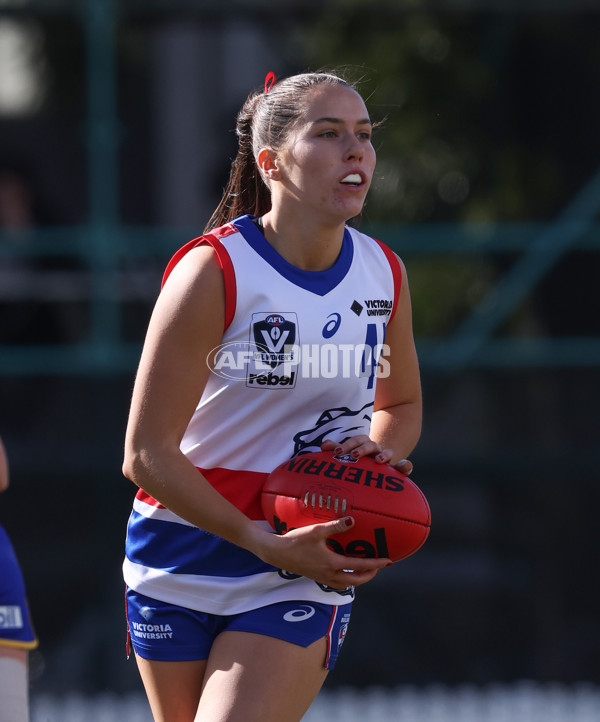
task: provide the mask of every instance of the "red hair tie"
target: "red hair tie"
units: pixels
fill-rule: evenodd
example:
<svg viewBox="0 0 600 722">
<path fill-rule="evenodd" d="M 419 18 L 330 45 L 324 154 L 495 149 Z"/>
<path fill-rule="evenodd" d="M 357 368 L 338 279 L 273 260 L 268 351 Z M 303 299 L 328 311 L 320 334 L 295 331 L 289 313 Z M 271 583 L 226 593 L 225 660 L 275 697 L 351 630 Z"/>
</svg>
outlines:
<svg viewBox="0 0 600 722">
<path fill-rule="evenodd" d="M 271 71 L 269 71 L 266 76 L 265 78 L 265 82 L 264 89 L 265 94 L 269 92 L 271 89 L 276 80 L 276 75 Z"/>
</svg>

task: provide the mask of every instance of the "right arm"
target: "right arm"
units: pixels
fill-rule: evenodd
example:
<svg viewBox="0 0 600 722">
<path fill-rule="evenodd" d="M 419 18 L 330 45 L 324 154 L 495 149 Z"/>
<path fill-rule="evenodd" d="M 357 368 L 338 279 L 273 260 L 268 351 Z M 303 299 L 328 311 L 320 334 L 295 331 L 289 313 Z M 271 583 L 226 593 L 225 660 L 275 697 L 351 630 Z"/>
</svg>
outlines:
<svg viewBox="0 0 600 722">
<path fill-rule="evenodd" d="M 204 389 L 210 372 L 206 362 L 208 353 L 221 343 L 224 324 L 224 287 L 222 275 L 213 250 L 206 245 L 189 252 L 174 268 L 158 298 L 149 326 L 135 382 L 125 440 L 124 475 L 173 512 L 193 524 L 252 552 L 269 564 L 314 579 L 329 586 L 343 587 L 368 581 L 388 560 L 352 558 L 350 567 L 347 558 L 333 552 L 324 542 L 328 536 L 347 529 L 344 519 L 299 529 L 280 536 L 264 531 L 213 488 L 180 450 L 180 442 Z M 352 574 L 340 572 L 343 568 L 355 570 Z"/>
</svg>

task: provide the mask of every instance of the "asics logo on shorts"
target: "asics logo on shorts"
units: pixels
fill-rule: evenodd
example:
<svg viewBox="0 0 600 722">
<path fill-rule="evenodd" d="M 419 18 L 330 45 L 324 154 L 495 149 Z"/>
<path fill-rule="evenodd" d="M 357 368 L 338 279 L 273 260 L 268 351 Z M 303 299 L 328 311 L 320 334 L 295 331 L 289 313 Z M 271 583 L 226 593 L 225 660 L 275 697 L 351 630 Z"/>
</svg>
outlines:
<svg viewBox="0 0 600 722">
<path fill-rule="evenodd" d="M 315 609 L 311 606 L 307 605 L 303 605 L 302 608 L 292 610 L 283 615 L 283 619 L 288 622 L 299 622 L 307 620 L 315 614 Z"/>
</svg>

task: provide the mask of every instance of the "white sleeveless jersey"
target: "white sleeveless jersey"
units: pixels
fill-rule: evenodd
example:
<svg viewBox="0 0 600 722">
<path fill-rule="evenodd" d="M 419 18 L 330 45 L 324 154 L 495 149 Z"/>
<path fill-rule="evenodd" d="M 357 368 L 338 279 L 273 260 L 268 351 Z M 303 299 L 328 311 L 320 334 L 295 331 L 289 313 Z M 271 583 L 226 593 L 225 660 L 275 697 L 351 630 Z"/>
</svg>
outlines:
<svg viewBox="0 0 600 722">
<path fill-rule="evenodd" d="M 226 326 L 221 345 L 209 357 L 212 374 L 182 440 L 181 449 L 217 490 L 258 524 L 270 530 L 260 507 L 260 491 L 268 473 L 295 454 L 319 450 L 324 439 L 340 442 L 351 436 L 369 433 L 377 377 L 388 370 L 384 330 L 395 310 L 401 281 L 400 264 L 388 248 L 353 229 L 346 228 L 341 253 L 333 267 L 325 271 L 312 272 L 299 269 L 286 262 L 267 241 L 250 216 L 245 216 L 187 244 L 172 258 L 164 277 L 191 248 L 207 242 L 215 249 L 225 277 Z M 137 493 L 128 527 L 124 576 L 128 587 L 162 601 L 214 614 L 234 614 L 284 600 L 305 600 L 339 605 L 353 601 L 354 589 L 335 590 L 267 565 L 249 552 L 188 523 L 141 490 Z"/>
</svg>

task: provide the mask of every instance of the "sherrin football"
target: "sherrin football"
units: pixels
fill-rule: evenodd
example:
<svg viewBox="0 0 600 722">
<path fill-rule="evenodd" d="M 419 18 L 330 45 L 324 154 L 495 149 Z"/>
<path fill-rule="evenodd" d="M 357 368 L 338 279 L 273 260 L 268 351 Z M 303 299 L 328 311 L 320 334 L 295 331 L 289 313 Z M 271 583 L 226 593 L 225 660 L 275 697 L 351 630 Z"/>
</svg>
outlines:
<svg viewBox="0 0 600 722">
<path fill-rule="evenodd" d="M 395 562 L 410 556 L 423 545 L 429 534 L 431 519 L 430 508 L 424 495 L 415 483 L 390 465 L 378 463 L 371 457 L 352 458 L 349 454 L 337 456 L 330 452 L 319 451 L 301 454 L 277 467 L 268 477 L 262 491 L 262 508 L 266 518 L 277 533 L 283 534 L 292 529 L 351 515 L 356 522 L 349 531 L 336 534 L 327 540 L 327 544 L 337 553 L 364 558 L 385 557 Z"/>
</svg>

